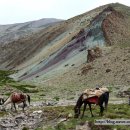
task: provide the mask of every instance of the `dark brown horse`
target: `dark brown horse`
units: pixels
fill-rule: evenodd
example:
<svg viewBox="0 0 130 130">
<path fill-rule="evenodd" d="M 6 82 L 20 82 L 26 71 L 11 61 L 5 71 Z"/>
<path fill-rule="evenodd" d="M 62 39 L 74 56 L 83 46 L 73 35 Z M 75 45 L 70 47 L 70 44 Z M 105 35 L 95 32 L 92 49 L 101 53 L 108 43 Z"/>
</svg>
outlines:
<svg viewBox="0 0 130 130">
<path fill-rule="evenodd" d="M 105 103 L 105 107 L 107 111 L 107 107 L 109 98 L 109 92 L 104 92 L 106 93 L 103 93 L 100 97 L 96 96 L 91 97 L 84 100 L 83 99 L 83 95 L 82 93 L 78 100 L 75 107 L 74 106 L 74 110 L 75 116 L 73 117 L 78 118 L 80 114 L 80 109 L 83 104 L 84 104 L 83 112 L 81 118 L 84 116 L 84 113 L 86 109 L 87 103 L 89 106 L 89 107 L 91 114 L 92 118 L 93 116 L 92 109 L 91 108 L 91 104 L 96 104 L 100 106 L 100 114 L 102 117 L 104 109 L 103 104 L 104 103 Z"/>
<path fill-rule="evenodd" d="M 16 112 L 16 105 L 15 104 L 23 103 L 23 110 L 24 112 L 24 108 L 28 105 L 26 103 L 27 99 L 30 105 L 30 96 L 21 92 L 15 92 L 13 93 L 7 98 L 3 104 L 4 109 L 6 105 L 11 103 L 11 108 L 12 110 L 14 105 L 14 107 Z"/>
</svg>

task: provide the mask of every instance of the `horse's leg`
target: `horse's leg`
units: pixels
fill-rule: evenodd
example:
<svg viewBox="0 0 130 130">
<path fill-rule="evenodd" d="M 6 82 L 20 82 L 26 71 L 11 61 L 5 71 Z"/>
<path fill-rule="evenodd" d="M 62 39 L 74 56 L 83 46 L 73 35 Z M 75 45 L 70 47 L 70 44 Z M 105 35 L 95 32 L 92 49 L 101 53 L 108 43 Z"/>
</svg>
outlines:
<svg viewBox="0 0 130 130">
<path fill-rule="evenodd" d="M 26 106 L 26 101 L 23 101 L 23 111 L 24 113 L 24 109 Z"/>
<path fill-rule="evenodd" d="M 98 115 L 102 116 L 103 114 L 104 109 L 103 105 L 104 99 L 104 95 L 101 95 L 99 98 L 99 102 L 98 103 L 100 107 L 100 114 Z"/>
<path fill-rule="evenodd" d="M 106 92 L 105 95 L 105 108 L 107 112 L 108 101 L 109 99 L 109 92 Z"/>
<path fill-rule="evenodd" d="M 107 111 L 108 104 L 109 103 L 105 101 L 105 110 Z"/>
<path fill-rule="evenodd" d="M 83 113 L 82 114 L 81 118 L 85 117 L 84 116 L 84 113 L 86 109 L 87 103 L 84 103 Z"/>
<path fill-rule="evenodd" d="M 13 109 L 13 103 L 11 103 L 11 112 Z"/>
<path fill-rule="evenodd" d="M 91 104 L 89 102 L 88 106 L 89 104 L 90 113 L 91 111 L 91 116 L 94 117 L 94 116 L 92 112 Z"/>
<path fill-rule="evenodd" d="M 16 108 L 16 106 L 14 102 L 13 105 L 15 109 L 15 111 L 17 111 Z"/>
<path fill-rule="evenodd" d="M 103 105 L 100 105 L 100 116 L 104 115 L 103 114 L 104 109 Z"/>
<path fill-rule="evenodd" d="M 15 110 L 15 112 L 16 110 L 17 112 L 16 107 L 15 103 L 11 103 L 11 111 L 13 111 L 13 106 Z"/>
</svg>

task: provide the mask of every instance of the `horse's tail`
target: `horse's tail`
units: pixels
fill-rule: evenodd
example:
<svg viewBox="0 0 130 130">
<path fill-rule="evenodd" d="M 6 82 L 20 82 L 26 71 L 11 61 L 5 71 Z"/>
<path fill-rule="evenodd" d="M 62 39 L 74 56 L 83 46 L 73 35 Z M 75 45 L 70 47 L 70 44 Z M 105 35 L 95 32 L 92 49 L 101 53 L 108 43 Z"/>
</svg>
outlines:
<svg viewBox="0 0 130 130">
<path fill-rule="evenodd" d="M 108 103 L 109 99 L 109 92 L 105 92 L 105 109 L 107 110 Z"/>
<path fill-rule="evenodd" d="M 29 95 L 27 95 L 28 101 L 30 106 L 30 100 L 31 100 Z"/>
</svg>

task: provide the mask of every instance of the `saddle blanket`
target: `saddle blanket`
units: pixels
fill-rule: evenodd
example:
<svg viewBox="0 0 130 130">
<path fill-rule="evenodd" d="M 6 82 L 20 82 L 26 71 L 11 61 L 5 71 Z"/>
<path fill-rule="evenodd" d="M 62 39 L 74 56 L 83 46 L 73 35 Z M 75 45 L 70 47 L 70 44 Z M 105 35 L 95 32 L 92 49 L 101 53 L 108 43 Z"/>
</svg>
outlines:
<svg viewBox="0 0 130 130">
<path fill-rule="evenodd" d="M 25 99 L 25 95 L 21 93 L 13 93 L 12 96 L 12 100 L 14 103 L 23 102 Z"/>
</svg>

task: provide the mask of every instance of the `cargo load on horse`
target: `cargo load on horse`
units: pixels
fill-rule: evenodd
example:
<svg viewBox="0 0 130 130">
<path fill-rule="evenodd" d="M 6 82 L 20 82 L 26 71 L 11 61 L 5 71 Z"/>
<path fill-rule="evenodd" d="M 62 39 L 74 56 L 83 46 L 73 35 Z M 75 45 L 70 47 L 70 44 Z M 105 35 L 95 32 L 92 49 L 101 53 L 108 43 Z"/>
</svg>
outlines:
<svg viewBox="0 0 130 130">
<path fill-rule="evenodd" d="M 102 88 L 89 89 L 85 89 L 87 90 L 83 91 L 83 100 L 87 99 L 88 98 L 96 96 L 99 97 L 104 93 L 109 92 L 108 88 L 104 87 L 100 87 Z"/>
<path fill-rule="evenodd" d="M 91 104 L 95 104 L 100 106 L 100 114 L 102 117 L 104 109 L 103 103 L 104 104 L 105 102 L 105 108 L 107 111 L 107 107 L 109 98 L 109 90 L 107 88 L 103 87 L 104 88 L 89 89 L 87 89 L 84 91 L 83 92 L 78 99 L 76 104 L 74 108 L 75 118 L 79 117 L 80 113 L 81 106 L 84 104 L 83 112 L 81 117 L 85 116 L 84 115 L 84 113 L 86 109 L 87 104 L 89 105 L 90 113 L 91 111 L 91 116 L 93 116 L 92 110 L 91 108 Z"/>
</svg>

